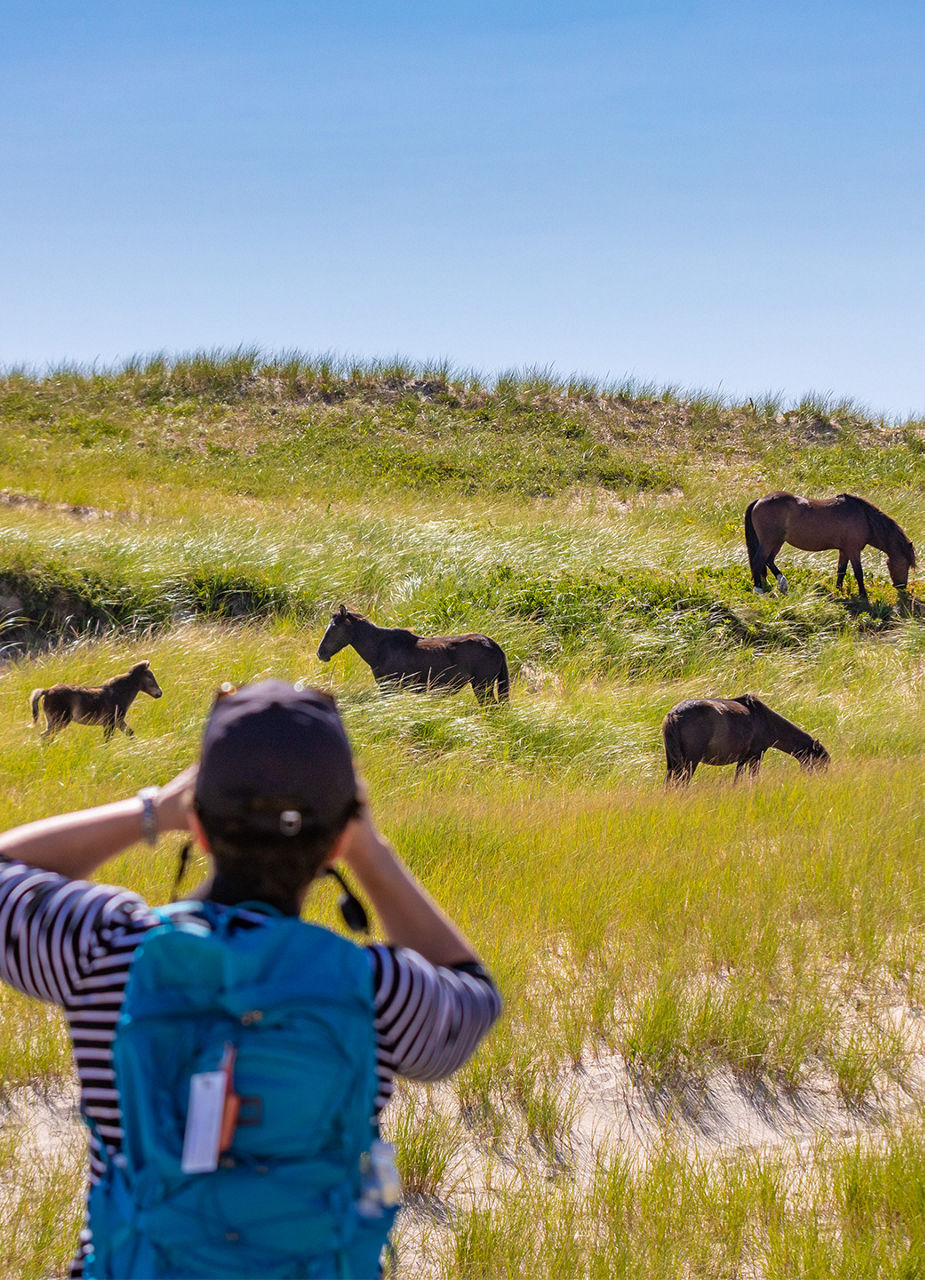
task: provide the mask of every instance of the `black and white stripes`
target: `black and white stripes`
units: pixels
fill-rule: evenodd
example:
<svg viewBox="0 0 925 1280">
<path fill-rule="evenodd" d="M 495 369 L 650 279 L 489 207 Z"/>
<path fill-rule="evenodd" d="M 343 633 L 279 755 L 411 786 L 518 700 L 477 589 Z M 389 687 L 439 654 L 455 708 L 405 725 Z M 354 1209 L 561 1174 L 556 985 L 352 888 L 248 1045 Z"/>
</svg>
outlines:
<svg viewBox="0 0 925 1280">
<path fill-rule="evenodd" d="M 449 968 L 436 968 L 415 952 L 383 946 L 369 947 L 374 969 L 375 1021 L 378 1044 L 377 1062 L 380 1085 L 377 1112 L 391 1097 L 393 1076 L 397 1074 L 416 1081 L 433 1081 L 451 1074 L 469 1058 L 500 1012 L 501 1002 L 495 986 L 480 965 L 467 964 Z"/>
<path fill-rule="evenodd" d="M 121 1117 L 113 1072 L 111 1048 L 133 955 L 146 932 L 160 921 L 144 900 L 121 889 L 75 881 L 0 858 L 0 978 L 24 993 L 62 1006 L 67 1019 L 80 1083 L 83 1110 L 92 1122 L 90 1177 L 95 1181 L 102 1168 L 95 1134 L 115 1152 L 122 1141 Z M 374 944 L 368 948 L 373 969 L 378 1082 L 377 1114 L 392 1095 L 395 1074 L 426 1082 L 447 1076 L 464 1063 L 500 1013 L 500 996 L 487 974 L 478 965 L 463 965 L 452 969 L 435 967 L 414 952 Z M 72 1274 L 79 1275 L 79 1259 Z"/>
</svg>

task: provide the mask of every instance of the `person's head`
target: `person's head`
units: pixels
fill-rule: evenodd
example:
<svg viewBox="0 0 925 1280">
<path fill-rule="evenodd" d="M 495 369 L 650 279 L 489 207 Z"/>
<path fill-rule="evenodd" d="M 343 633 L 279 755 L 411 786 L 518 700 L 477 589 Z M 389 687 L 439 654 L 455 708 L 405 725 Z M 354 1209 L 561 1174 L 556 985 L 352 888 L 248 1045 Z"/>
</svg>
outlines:
<svg viewBox="0 0 925 1280">
<path fill-rule="evenodd" d="M 297 900 L 326 863 L 346 825 L 360 810 L 350 746 L 333 699 L 318 689 L 295 687 L 281 680 L 268 680 L 220 694 L 206 723 L 192 804 L 218 872 L 227 875 L 253 899 L 285 902 Z"/>
</svg>

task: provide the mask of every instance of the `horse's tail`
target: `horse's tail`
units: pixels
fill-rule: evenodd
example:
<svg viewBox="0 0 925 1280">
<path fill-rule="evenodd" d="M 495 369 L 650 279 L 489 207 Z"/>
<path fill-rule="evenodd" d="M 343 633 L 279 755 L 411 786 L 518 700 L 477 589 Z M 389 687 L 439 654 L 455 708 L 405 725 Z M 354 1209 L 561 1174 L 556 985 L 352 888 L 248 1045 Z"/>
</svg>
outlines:
<svg viewBox="0 0 925 1280">
<path fill-rule="evenodd" d="M 662 734 L 665 748 L 667 769 L 665 783 L 666 787 L 686 780 L 689 772 L 689 763 L 682 744 L 680 717 L 669 712 L 662 723 Z"/>
<path fill-rule="evenodd" d="M 32 715 L 32 722 L 33 726 L 37 722 L 40 703 L 42 699 L 48 691 L 47 689 L 37 688 L 32 691 L 30 698 L 30 707 Z"/>
<path fill-rule="evenodd" d="M 767 570 L 766 560 L 753 522 L 753 510 L 758 500 L 754 500 L 747 506 L 744 519 L 745 536 L 751 574 L 756 588 L 760 590 L 763 586 Z"/>
<path fill-rule="evenodd" d="M 510 686 L 509 673 L 505 655 L 501 653 L 499 669 L 497 676 L 497 696 L 499 702 L 505 702 L 509 700 Z"/>
</svg>

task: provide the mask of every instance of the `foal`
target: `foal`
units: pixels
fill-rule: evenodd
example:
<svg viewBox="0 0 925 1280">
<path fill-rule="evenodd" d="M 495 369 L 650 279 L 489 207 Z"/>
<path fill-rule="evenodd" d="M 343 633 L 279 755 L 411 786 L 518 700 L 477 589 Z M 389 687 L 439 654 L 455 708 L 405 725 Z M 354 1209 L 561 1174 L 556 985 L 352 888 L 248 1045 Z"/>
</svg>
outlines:
<svg viewBox="0 0 925 1280">
<path fill-rule="evenodd" d="M 154 698 L 161 698 L 162 692 L 147 661 L 137 663 L 125 674 L 113 677 L 97 688 L 63 684 L 58 684 L 47 689 L 34 689 L 30 696 L 33 726 L 37 721 L 40 702 L 44 699 L 46 727 L 42 734 L 42 739 L 51 739 L 71 722 L 90 725 L 102 725 L 104 729 L 104 741 L 109 741 L 116 727 L 129 736 L 133 736 L 133 730 L 126 724 L 125 715 L 138 693 L 144 692 Z"/>
</svg>

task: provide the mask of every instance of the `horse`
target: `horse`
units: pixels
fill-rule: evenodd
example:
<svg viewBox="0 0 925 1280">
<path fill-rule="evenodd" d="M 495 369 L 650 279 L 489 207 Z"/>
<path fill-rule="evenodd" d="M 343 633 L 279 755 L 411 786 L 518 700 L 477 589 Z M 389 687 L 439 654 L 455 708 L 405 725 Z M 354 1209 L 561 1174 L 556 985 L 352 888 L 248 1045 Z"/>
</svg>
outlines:
<svg viewBox="0 0 925 1280">
<path fill-rule="evenodd" d="M 498 702 L 506 702 L 509 696 L 509 677 L 505 653 L 495 641 L 483 634 L 471 634 L 424 638 L 407 629 L 379 627 L 342 603 L 333 614 L 317 650 L 318 657 L 325 662 L 350 644 L 370 667 L 380 687 L 398 686 L 423 691 L 457 692 L 470 683 L 479 702 L 483 704 L 493 701 L 496 689 Z"/>
<path fill-rule="evenodd" d="M 111 678 L 98 687 L 87 687 L 65 684 L 58 684 L 46 689 L 37 688 L 29 695 L 33 727 L 37 722 L 40 703 L 44 700 L 46 727 L 41 736 L 45 739 L 51 739 L 71 722 L 89 725 L 102 725 L 104 729 L 104 741 L 109 741 L 116 727 L 131 738 L 133 731 L 127 724 L 125 718 L 127 711 L 138 694 L 144 692 L 156 699 L 163 695 L 147 660 L 134 664 L 128 672 Z"/>
<path fill-rule="evenodd" d="M 747 694 L 737 698 L 696 699 L 683 701 L 671 709 L 663 721 L 662 729 L 667 761 L 666 786 L 689 783 L 699 763 L 718 765 L 736 764 L 735 782 L 746 770 L 751 777 L 757 776 L 764 752 L 773 747 L 796 757 L 805 769 L 827 768 L 830 760 L 829 754 L 820 742 L 774 711 L 753 694 Z"/>
<path fill-rule="evenodd" d="M 867 600 L 860 557 L 861 550 L 867 543 L 885 552 L 892 584 L 899 591 L 907 590 L 909 571 L 917 565 L 913 545 L 896 521 L 865 499 L 849 494 L 840 494 L 830 499 L 807 499 L 785 492 L 776 492 L 749 503 L 745 513 L 745 534 L 751 573 L 756 591 L 763 592 L 768 568 L 774 573 L 780 592 L 788 591 L 787 580 L 775 565 L 775 557 L 785 541 L 804 551 L 838 549 L 837 591 L 842 591 L 847 566 L 850 560 L 860 598 Z"/>
</svg>

